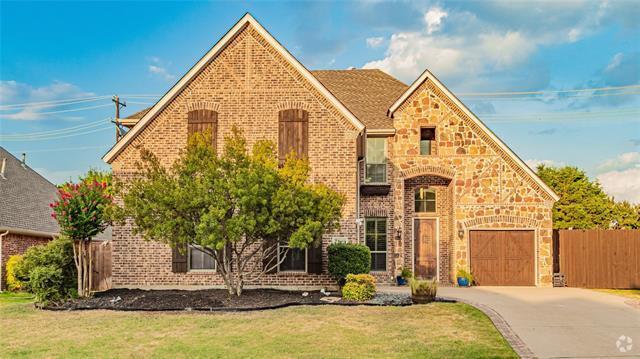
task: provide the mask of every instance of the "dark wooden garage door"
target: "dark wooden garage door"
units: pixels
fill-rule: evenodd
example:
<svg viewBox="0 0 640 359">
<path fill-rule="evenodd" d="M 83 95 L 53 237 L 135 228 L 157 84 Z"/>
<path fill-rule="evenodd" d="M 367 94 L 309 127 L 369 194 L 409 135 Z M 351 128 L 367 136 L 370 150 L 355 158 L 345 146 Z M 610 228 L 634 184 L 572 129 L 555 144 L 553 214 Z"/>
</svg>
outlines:
<svg viewBox="0 0 640 359">
<path fill-rule="evenodd" d="M 471 268 L 476 285 L 513 286 L 535 286 L 534 247 L 534 231 L 496 230 L 482 231 L 470 231 L 470 260 Z"/>
</svg>

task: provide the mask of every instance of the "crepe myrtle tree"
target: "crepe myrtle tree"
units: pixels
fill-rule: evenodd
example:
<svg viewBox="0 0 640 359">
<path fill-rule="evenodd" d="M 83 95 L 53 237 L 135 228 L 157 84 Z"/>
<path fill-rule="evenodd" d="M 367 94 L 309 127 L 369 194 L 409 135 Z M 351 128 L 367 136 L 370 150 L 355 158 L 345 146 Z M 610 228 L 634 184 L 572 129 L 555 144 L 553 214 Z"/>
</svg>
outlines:
<svg viewBox="0 0 640 359">
<path fill-rule="evenodd" d="M 49 205 L 53 210 L 52 216 L 58 222 L 61 234 L 73 240 L 74 260 L 77 272 L 77 290 L 80 297 L 89 296 L 92 286 L 92 274 L 93 261 L 91 247 L 92 238 L 103 231 L 110 223 L 110 208 L 113 204 L 113 198 L 111 194 L 111 173 L 103 173 L 91 169 L 85 176 L 80 178 L 79 183 L 69 183 L 59 186 L 57 200 Z"/>
<path fill-rule="evenodd" d="M 265 274 L 275 269 L 284 260 L 288 248 L 305 248 L 320 245 L 323 234 L 338 228 L 344 197 L 323 184 L 312 184 L 308 182 L 310 169 L 308 161 L 291 154 L 280 167 L 274 144 L 266 140 L 257 141 L 250 152 L 245 139 L 239 130 L 233 127 L 232 134 L 225 138 L 224 151 L 218 157 L 207 135 L 196 133 L 189 138 L 186 149 L 181 152 L 178 159 L 170 166 L 162 165 L 157 157 L 147 150 L 141 148 L 141 160 L 137 164 L 139 176 L 118 186 L 123 202 L 122 217 L 132 219 L 134 232 L 146 239 L 161 242 L 183 251 L 189 246 L 197 246 L 212 256 L 230 294 L 241 295 L 245 283 L 256 281 Z M 278 254 L 278 244 L 287 244 L 286 252 Z"/>
</svg>

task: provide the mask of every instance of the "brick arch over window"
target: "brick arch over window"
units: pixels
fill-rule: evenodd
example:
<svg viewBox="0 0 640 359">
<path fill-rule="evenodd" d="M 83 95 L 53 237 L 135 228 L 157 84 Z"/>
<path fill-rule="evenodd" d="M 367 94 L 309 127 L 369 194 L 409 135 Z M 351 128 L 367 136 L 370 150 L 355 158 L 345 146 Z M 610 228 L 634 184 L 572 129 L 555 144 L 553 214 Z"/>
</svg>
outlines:
<svg viewBox="0 0 640 359">
<path fill-rule="evenodd" d="M 278 114 L 278 154 L 280 163 L 283 163 L 289 153 L 294 152 L 298 157 L 303 158 L 308 157 L 309 148 L 308 121 L 309 123 L 309 112 L 303 109 L 293 108 L 295 109 L 288 109 L 280 110 Z"/>
<path fill-rule="evenodd" d="M 502 224 L 517 225 L 521 227 L 534 228 L 538 228 L 541 224 L 541 222 L 532 218 L 516 216 L 504 215 L 493 215 L 489 216 L 485 216 L 479 217 L 461 222 L 463 229 L 471 229 L 481 227 L 484 225 L 489 224 L 495 227 L 497 225 L 499 229 L 501 223 Z"/>
<path fill-rule="evenodd" d="M 446 168 L 438 166 L 428 165 L 421 166 L 412 167 L 408 169 L 400 171 L 400 178 L 405 179 L 425 175 L 435 175 L 451 179 L 455 178 L 455 170 L 450 168 Z"/>
<path fill-rule="evenodd" d="M 214 102 L 210 101 L 188 101 L 186 105 L 187 111 L 188 112 L 190 112 L 196 110 L 210 110 L 215 112 L 219 112 L 219 107 L 220 107 L 219 103 Z"/>
<path fill-rule="evenodd" d="M 276 109 L 280 112 L 285 110 L 298 109 L 303 110 L 309 112 L 311 111 L 310 107 L 306 102 L 298 101 L 284 100 L 286 101 L 281 101 L 276 104 Z"/>
</svg>

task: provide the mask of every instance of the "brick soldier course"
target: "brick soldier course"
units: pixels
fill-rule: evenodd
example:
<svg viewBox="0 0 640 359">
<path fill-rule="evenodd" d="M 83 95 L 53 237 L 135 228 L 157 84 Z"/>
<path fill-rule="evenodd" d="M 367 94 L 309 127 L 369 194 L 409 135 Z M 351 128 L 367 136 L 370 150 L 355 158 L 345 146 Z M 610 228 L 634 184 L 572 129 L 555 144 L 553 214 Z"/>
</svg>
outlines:
<svg viewBox="0 0 640 359">
<path fill-rule="evenodd" d="M 188 139 L 188 112 L 204 110 L 216 112 L 215 136 L 218 153 L 223 149 L 224 139 L 234 125 L 242 130 L 250 147 L 261 138 L 279 142 L 279 113 L 293 108 L 307 115 L 307 136 L 304 140 L 311 168 L 311 181 L 325 183 L 346 196 L 340 229 L 324 237 L 321 273 L 279 272 L 263 276 L 255 286 L 300 287 L 320 287 L 334 284 L 327 274 L 326 247 L 334 240 L 365 243 L 365 218 L 386 218 L 386 270 L 374 272 L 379 281 L 391 282 L 401 267 L 413 267 L 413 244 L 412 221 L 414 217 L 438 218 L 438 278 L 441 283 L 451 283 L 457 268 L 469 268 L 468 234 L 470 230 L 493 228 L 535 230 L 536 285 L 551 285 L 551 208 L 557 197 L 494 135 L 429 73 L 425 73 L 410 87 L 379 70 L 309 71 L 294 58 L 248 13 L 152 108 L 141 111 L 125 120 L 133 127 L 104 157 L 116 177 L 127 179 L 134 175 L 141 147 L 151 150 L 168 166 L 174 161 Z M 113 283 L 115 287 L 222 285 L 222 278 L 213 271 L 172 271 L 172 248 L 132 235 L 132 226 L 128 224 L 113 228 Z M 365 183 L 365 156 L 360 154 L 367 138 L 385 137 L 387 182 L 378 186 Z M 436 191 L 436 212 L 414 214 L 414 191 L 418 187 Z M 419 155 L 420 131 L 422 127 L 436 127 L 430 155 Z"/>
</svg>

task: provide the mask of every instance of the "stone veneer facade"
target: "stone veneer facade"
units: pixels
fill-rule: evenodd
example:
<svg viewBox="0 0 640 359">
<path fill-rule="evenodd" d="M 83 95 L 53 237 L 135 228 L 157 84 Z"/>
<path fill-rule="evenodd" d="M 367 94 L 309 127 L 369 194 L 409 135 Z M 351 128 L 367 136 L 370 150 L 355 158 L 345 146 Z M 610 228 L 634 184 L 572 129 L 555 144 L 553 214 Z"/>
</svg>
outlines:
<svg viewBox="0 0 640 359">
<path fill-rule="evenodd" d="M 388 137 L 388 177 L 391 187 L 388 196 L 360 196 L 359 217 L 387 217 L 387 273 L 374 273 L 380 282 L 391 282 L 400 268 L 413 262 L 411 223 L 413 217 L 412 192 L 416 186 L 429 185 L 437 190 L 437 212 L 431 216 L 439 218 L 440 264 L 439 281 L 450 284 L 456 268 L 468 268 L 468 230 L 479 228 L 530 228 L 536 230 L 538 285 L 551 285 L 551 198 L 469 118 L 428 80 L 396 111 L 394 119 L 395 135 Z M 140 147 L 148 148 L 168 166 L 174 161 L 187 140 L 187 111 L 197 109 L 209 109 L 218 112 L 217 147 L 221 151 L 224 138 L 235 124 L 243 131 L 250 146 L 260 139 L 278 140 L 278 112 L 284 109 L 301 108 L 309 112 L 309 158 L 312 169 L 311 180 L 325 183 L 346 196 L 341 229 L 323 238 L 323 273 L 327 269 L 326 247 L 333 237 L 345 237 L 352 242 L 364 242 L 364 227 L 356 224 L 357 179 L 365 176 L 357 176 L 358 165 L 356 143 L 359 132 L 328 100 L 249 24 L 208 64 L 172 102 L 110 162 L 115 177 L 126 179 L 134 175 Z M 222 285 L 221 277 L 213 272 L 173 273 L 171 269 L 171 249 L 165 245 L 144 240 L 132 234 L 132 225 L 128 224 L 113 228 L 113 286 L 118 287 L 205 285 Z M 263 276 L 256 286 L 316 287 L 334 285 L 327 274 L 278 273 Z M 436 126 L 436 139 L 431 156 L 419 156 L 419 133 L 422 126 Z M 458 238 L 458 229 L 464 230 L 464 237 Z"/>
</svg>

